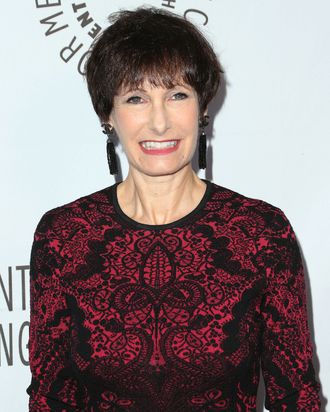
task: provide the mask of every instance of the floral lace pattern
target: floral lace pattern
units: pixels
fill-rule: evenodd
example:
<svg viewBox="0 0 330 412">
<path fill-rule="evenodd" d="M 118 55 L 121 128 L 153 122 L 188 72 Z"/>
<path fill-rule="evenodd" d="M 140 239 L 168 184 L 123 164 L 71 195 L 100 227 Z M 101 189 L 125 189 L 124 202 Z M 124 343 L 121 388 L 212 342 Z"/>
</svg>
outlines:
<svg viewBox="0 0 330 412">
<path fill-rule="evenodd" d="M 315 379 L 312 361 L 312 349 L 307 321 L 305 287 L 301 257 L 294 232 L 287 218 L 281 210 L 261 200 L 252 199 L 207 181 L 207 191 L 202 201 L 195 210 L 184 218 L 167 225 L 154 226 L 138 224 L 126 217 L 118 208 L 115 185 L 50 211 L 43 216 L 36 230 L 31 256 L 31 317 L 29 349 L 32 380 L 28 390 L 30 397 L 30 411 L 135 411 L 154 412 L 255 411 L 260 363 L 266 386 L 266 408 L 272 411 L 304 411 L 315 412 L 320 410 L 319 384 Z"/>
</svg>

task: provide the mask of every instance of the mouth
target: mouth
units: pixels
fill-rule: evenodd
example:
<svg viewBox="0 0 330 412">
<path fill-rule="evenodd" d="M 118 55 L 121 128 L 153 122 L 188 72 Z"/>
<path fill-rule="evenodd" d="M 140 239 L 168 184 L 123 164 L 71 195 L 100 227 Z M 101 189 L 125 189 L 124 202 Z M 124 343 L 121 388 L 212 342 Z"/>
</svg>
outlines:
<svg viewBox="0 0 330 412">
<path fill-rule="evenodd" d="M 149 140 L 148 141 L 144 141 L 140 142 L 140 145 L 142 150 L 145 154 L 154 155 L 164 155 L 169 154 L 177 150 L 178 146 L 179 146 L 180 140 L 155 141 Z"/>
<path fill-rule="evenodd" d="M 140 142 L 141 145 L 144 149 L 149 150 L 159 150 L 171 148 L 175 147 L 178 143 L 178 140 L 169 140 L 167 141 L 144 141 Z"/>
</svg>

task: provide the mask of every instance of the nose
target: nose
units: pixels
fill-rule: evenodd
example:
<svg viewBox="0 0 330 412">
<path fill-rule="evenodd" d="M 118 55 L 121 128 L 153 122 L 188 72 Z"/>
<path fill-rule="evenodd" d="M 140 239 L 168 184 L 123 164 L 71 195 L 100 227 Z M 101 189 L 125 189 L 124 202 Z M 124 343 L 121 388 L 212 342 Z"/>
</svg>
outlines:
<svg viewBox="0 0 330 412">
<path fill-rule="evenodd" d="M 158 136 L 164 135 L 170 126 L 170 121 L 168 112 L 166 106 L 165 102 L 161 101 L 159 102 L 154 102 L 152 105 L 150 113 L 150 117 L 149 122 L 151 131 L 155 134 L 160 135 Z"/>
</svg>

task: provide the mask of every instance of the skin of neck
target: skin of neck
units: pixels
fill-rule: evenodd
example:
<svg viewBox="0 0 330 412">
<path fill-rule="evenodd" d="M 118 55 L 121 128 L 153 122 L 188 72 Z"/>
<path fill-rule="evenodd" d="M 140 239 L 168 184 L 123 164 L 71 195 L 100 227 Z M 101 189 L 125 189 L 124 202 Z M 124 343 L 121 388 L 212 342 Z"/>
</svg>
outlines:
<svg viewBox="0 0 330 412">
<path fill-rule="evenodd" d="M 138 172 L 137 170 L 130 168 L 126 179 L 117 186 L 117 197 L 120 208 L 125 214 L 135 221 L 146 224 L 155 225 L 160 225 L 170 223 L 183 217 L 196 208 L 205 193 L 206 185 L 197 175 L 192 168 L 190 163 L 179 171 L 171 175 L 159 176 L 149 176 Z"/>
</svg>

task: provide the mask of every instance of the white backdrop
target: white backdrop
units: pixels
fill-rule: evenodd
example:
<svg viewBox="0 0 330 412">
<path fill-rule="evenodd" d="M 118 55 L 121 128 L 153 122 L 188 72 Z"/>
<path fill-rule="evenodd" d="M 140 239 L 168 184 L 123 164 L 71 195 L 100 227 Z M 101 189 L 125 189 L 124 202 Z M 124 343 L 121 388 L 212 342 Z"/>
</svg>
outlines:
<svg viewBox="0 0 330 412">
<path fill-rule="evenodd" d="M 315 368 L 322 385 L 323 405 L 330 393 L 330 335 L 328 318 L 330 229 L 329 157 L 330 57 L 330 2 L 326 0 L 155 0 L 145 3 L 184 14 L 202 28 L 213 44 L 225 69 L 228 83 L 223 107 L 217 114 L 219 98 L 210 109 L 215 116 L 209 142 L 209 168 L 207 178 L 248 196 L 265 200 L 282 209 L 291 221 L 300 243 L 305 262 L 310 316 L 310 326 L 315 344 Z M 26 0 L 5 2 L 1 6 L 1 62 L 0 66 L 1 94 L 0 112 L 1 122 L 0 176 L 1 184 L 0 223 L 1 232 L 0 257 L 0 365 L 1 411 L 28 411 L 26 389 L 30 380 L 27 351 L 29 308 L 28 264 L 33 232 L 40 217 L 47 210 L 114 183 L 108 172 L 105 153 L 105 139 L 91 105 L 84 80 L 79 73 L 79 66 L 92 39 L 99 29 L 106 26 L 106 16 L 124 5 L 121 0 L 73 2 L 66 0 Z M 144 3 L 136 0 L 126 0 L 124 6 L 129 9 Z M 123 154 L 119 151 L 124 177 L 128 169 Z"/>
</svg>

